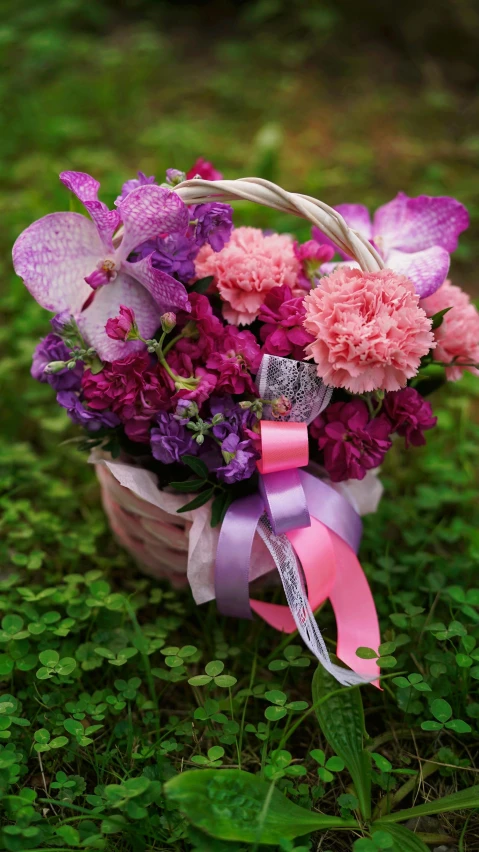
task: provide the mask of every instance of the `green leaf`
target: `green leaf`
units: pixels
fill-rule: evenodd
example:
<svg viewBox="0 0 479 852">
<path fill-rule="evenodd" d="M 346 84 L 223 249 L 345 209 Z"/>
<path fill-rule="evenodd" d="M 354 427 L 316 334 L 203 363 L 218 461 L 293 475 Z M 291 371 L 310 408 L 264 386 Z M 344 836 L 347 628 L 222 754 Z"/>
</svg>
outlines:
<svg viewBox="0 0 479 852">
<path fill-rule="evenodd" d="M 208 469 L 205 463 L 196 457 L 188 454 L 182 455 L 182 463 L 187 465 L 193 470 L 195 474 L 203 480 L 207 480 L 209 475 Z"/>
<path fill-rule="evenodd" d="M 194 292 L 202 294 L 206 293 L 214 279 L 214 276 L 208 276 L 197 280 L 193 285 L 188 287 L 189 292 Z"/>
<path fill-rule="evenodd" d="M 54 666 L 58 662 L 60 658 L 58 652 L 54 650 L 44 650 L 39 655 L 39 660 L 43 666 Z"/>
<path fill-rule="evenodd" d="M 188 683 L 193 686 L 202 686 L 206 685 L 212 681 L 212 677 L 205 675 L 197 675 L 199 676 L 194 676 L 189 679 Z"/>
<path fill-rule="evenodd" d="M 170 486 L 181 492 L 195 492 L 199 490 L 204 483 L 204 479 L 194 479 L 194 480 L 171 482 Z"/>
<path fill-rule="evenodd" d="M 432 324 L 431 329 L 435 330 L 441 326 L 445 315 L 451 310 L 452 306 L 441 310 L 437 312 L 431 316 Z"/>
<path fill-rule="evenodd" d="M 359 647 L 356 651 L 356 655 L 361 659 L 375 659 L 378 657 L 378 653 L 372 649 L 367 647 Z"/>
<path fill-rule="evenodd" d="M 455 731 L 457 733 L 471 733 L 472 729 L 470 725 L 464 721 L 459 719 L 453 719 L 447 722 L 446 722 L 445 726 L 447 729 Z"/>
<path fill-rule="evenodd" d="M 333 750 L 344 762 L 352 777 L 361 812 L 365 819 L 369 819 L 371 814 L 371 759 L 363 744 L 364 726 L 364 716 L 361 695 L 358 688 L 338 688 L 337 681 L 319 664 L 313 677 L 312 694 L 316 715 L 323 734 Z"/>
<path fill-rule="evenodd" d="M 379 753 L 371 753 L 371 757 L 378 769 L 383 772 L 392 772 L 392 765 L 389 760 L 388 760 Z"/>
<path fill-rule="evenodd" d="M 443 729 L 442 723 L 432 720 L 428 720 L 421 723 L 422 730 L 427 731 L 438 731 Z"/>
<path fill-rule="evenodd" d="M 63 724 L 66 731 L 74 736 L 83 736 L 84 732 L 84 728 L 80 721 L 73 719 L 66 719 Z"/>
<path fill-rule="evenodd" d="M 270 721 L 275 722 L 280 720 L 287 715 L 287 710 L 283 707 L 273 705 L 266 708 L 265 713 L 265 717 Z"/>
<path fill-rule="evenodd" d="M 474 808 L 479 808 L 479 784 L 466 789 L 421 805 L 390 814 L 381 818 L 381 823 L 394 823 L 401 822 L 421 816 L 439 814 L 458 811 L 463 809 Z"/>
<path fill-rule="evenodd" d="M 219 675 L 214 678 L 215 684 L 221 688 L 229 688 L 233 686 L 237 683 L 237 679 L 235 677 L 228 675 Z"/>
<path fill-rule="evenodd" d="M 205 669 L 206 674 L 212 677 L 221 674 L 224 668 L 224 663 L 220 661 L 211 661 L 206 664 Z"/>
<path fill-rule="evenodd" d="M 223 520 L 227 510 L 229 507 L 233 499 L 233 494 L 229 491 L 222 491 L 213 499 L 211 514 L 211 527 L 214 528 L 220 524 Z"/>
<path fill-rule="evenodd" d="M 422 840 L 412 831 L 402 826 L 396 825 L 391 825 L 383 826 L 381 820 L 372 825 L 371 830 L 375 841 L 379 832 L 383 833 L 385 828 L 393 840 L 393 846 L 389 847 L 396 852 L 429 852 L 428 848 Z"/>
<path fill-rule="evenodd" d="M 68 743 L 68 738 L 64 736 L 59 736 L 54 738 L 49 742 L 49 743 L 50 748 L 60 748 L 64 746 Z"/>
<path fill-rule="evenodd" d="M 197 827 L 219 839 L 274 845 L 285 839 L 292 839 L 314 831 L 335 828 L 357 827 L 356 821 L 320 815 L 302 808 L 287 799 L 276 789 L 256 776 L 241 770 L 225 770 L 205 769 L 187 771 L 176 776 L 166 783 L 164 789 L 167 798 Z M 263 807 L 269 798 L 269 807 Z"/>
<path fill-rule="evenodd" d="M 430 706 L 431 711 L 433 715 L 439 722 L 444 723 L 450 719 L 452 715 L 452 710 L 451 706 L 448 702 L 440 698 L 433 701 Z"/>
<path fill-rule="evenodd" d="M 211 486 L 204 491 L 199 494 L 192 500 L 188 503 L 178 509 L 177 508 L 177 513 L 182 513 L 187 511 L 191 511 L 198 508 L 202 506 L 208 502 L 212 496 L 214 492 L 214 486 Z"/>
</svg>

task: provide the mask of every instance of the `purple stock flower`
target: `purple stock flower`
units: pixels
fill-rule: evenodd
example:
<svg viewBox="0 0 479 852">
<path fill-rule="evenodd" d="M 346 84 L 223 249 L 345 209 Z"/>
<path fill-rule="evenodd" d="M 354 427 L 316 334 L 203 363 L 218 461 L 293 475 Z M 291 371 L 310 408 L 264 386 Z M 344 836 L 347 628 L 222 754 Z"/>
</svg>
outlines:
<svg viewBox="0 0 479 852">
<path fill-rule="evenodd" d="M 212 418 L 218 414 L 222 414 L 224 419 L 212 427 L 212 432 L 215 437 L 222 441 L 229 435 L 233 433 L 242 437 L 244 430 L 251 428 L 257 417 L 248 409 L 243 409 L 235 402 L 231 396 L 211 396 L 209 403 L 210 410 Z"/>
<path fill-rule="evenodd" d="M 384 410 L 391 423 L 391 431 L 405 437 L 406 448 L 410 445 L 419 446 L 426 443 L 423 431 L 433 428 L 437 422 L 437 417 L 433 416 L 432 408 L 429 402 L 423 398 L 417 390 L 411 387 L 407 387 L 396 392 L 387 393 L 384 400 Z"/>
<path fill-rule="evenodd" d="M 94 411 L 86 408 L 74 391 L 61 390 L 57 395 L 57 401 L 67 412 L 72 422 L 85 428 L 89 431 L 97 431 L 102 428 L 113 428 L 121 424 L 118 418 L 114 413 L 107 411 Z"/>
<path fill-rule="evenodd" d="M 215 252 L 219 252 L 230 239 L 233 226 L 232 218 L 233 210 L 230 205 L 217 202 L 198 204 L 190 207 L 190 219 L 192 223 L 196 221 L 195 232 L 195 239 L 198 250 L 207 242 Z"/>
<path fill-rule="evenodd" d="M 34 351 L 31 370 L 31 374 L 33 378 L 43 383 L 47 382 L 58 391 L 79 390 L 84 368 L 82 362 L 77 362 L 73 369 L 64 368 L 54 373 L 45 373 L 45 368 L 51 361 L 70 361 L 70 353 L 63 341 L 55 333 L 50 333 L 38 344 Z"/>
<path fill-rule="evenodd" d="M 150 256 L 153 267 L 171 276 L 175 275 L 183 282 L 187 282 L 195 277 L 195 269 L 194 260 L 199 250 L 196 244 L 190 237 L 178 233 L 150 240 L 140 245 L 135 253 L 135 257 L 140 261 L 144 258 Z"/>
<path fill-rule="evenodd" d="M 363 479 L 367 471 L 378 466 L 391 446 L 389 438 L 392 428 L 388 418 L 382 415 L 370 420 L 366 403 L 358 398 L 347 402 L 333 403 L 310 424 L 310 434 L 318 440 L 318 448 L 324 452 L 324 465 L 332 482 L 337 482 L 349 479 Z"/>
<path fill-rule="evenodd" d="M 119 206 L 129 193 L 141 186 L 155 184 L 155 176 L 146 177 L 144 173 L 138 170 L 138 178 L 128 180 L 123 184 L 121 194 L 115 199 L 115 206 Z"/>
<path fill-rule="evenodd" d="M 222 442 L 221 449 L 223 456 L 224 464 L 216 469 L 217 478 L 229 484 L 246 479 L 250 478 L 256 470 L 256 462 L 258 458 L 258 454 L 254 449 L 252 441 L 248 439 L 242 441 L 239 436 L 232 431 Z"/>
<path fill-rule="evenodd" d="M 412 199 L 401 192 L 393 200 L 377 209 L 372 220 L 366 207 L 358 204 L 340 204 L 335 209 L 342 215 L 346 222 L 374 245 L 388 267 L 412 280 L 419 296 L 423 299 L 435 292 L 445 280 L 450 264 L 450 255 L 457 247 L 458 235 L 470 225 L 467 209 L 456 199 L 449 197 L 434 197 L 422 195 Z M 314 237 L 320 244 L 335 245 L 315 226 L 312 231 Z M 327 274 L 338 264 L 322 264 L 321 272 Z M 349 257 L 337 249 L 346 261 Z M 346 264 L 357 266 L 355 262 L 351 261 Z"/>
<path fill-rule="evenodd" d="M 157 425 L 151 429 L 150 441 L 153 457 L 164 464 L 170 464 L 174 462 L 181 462 L 181 457 L 185 454 L 197 454 L 199 446 L 195 441 L 191 432 L 187 430 L 183 424 L 172 415 L 161 411 L 157 416 L 155 420 Z"/>
<path fill-rule="evenodd" d="M 54 333 L 60 335 L 71 327 L 74 321 L 69 310 L 64 310 L 54 316 L 50 321 L 52 328 Z"/>
<path fill-rule="evenodd" d="M 134 263 L 128 261 L 130 254 L 141 244 L 163 233 L 186 234 L 189 224 L 188 209 L 179 196 L 168 188 L 145 184 L 133 190 L 120 202 L 118 209 L 110 211 L 98 198 L 99 183 L 88 175 L 76 172 L 63 172 L 59 178 L 82 201 L 91 218 L 72 212 L 50 214 L 33 223 L 18 238 L 13 249 L 14 267 L 35 299 L 46 309 L 61 312 L 67 310 L 73 315 L 88 344 L 96 349 L 101 358 L 112 361 L 145 346 L 141 341 L 110 340 L 104 331 L 107 320 L 118 315 L 121 304 L 127 305 L 134 311 L 141 336 L 148 340 L 158 327 L 161 315 L 168 310 L 190 310 L 187 293 L 183 285 L 166 273 L 153 266 L 151 254 Z M 113 243 L 113 236 L 121 222 L 123 226 L 121 241 Z"/>
<path fill-rule="evenodd" d="M 186 175 L 183 171 L 173 168 L 168 168 L 166 171 L 166 180 L 169 185 L 174 186 L 186 180 Z"/>
</svg>

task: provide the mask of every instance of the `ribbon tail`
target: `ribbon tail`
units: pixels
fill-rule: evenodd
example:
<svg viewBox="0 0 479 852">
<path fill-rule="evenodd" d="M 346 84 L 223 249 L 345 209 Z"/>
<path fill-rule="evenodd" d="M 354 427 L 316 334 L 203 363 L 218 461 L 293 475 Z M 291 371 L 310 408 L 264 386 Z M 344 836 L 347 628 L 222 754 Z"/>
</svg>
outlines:
<svg viewBox="0 0 479 852">
<path fill-rule="evenodd" d="M 249 599 L 249 588 L 251 553 L 258 522 L 264 510 L 263 500 L 258 493 L 235 501 L 226 512 L 221 528 L 217 547 L 215 573 L 215 594 L 219 611 L 224 615 L 252 619 L 252 614 Z"/>
<path fill-rule="evenodd" d="M 286 535 L 275 536 L 267 517 L 263 515 L 258 526 L 258 532 L 266 545 L 279 571 L 289 608 L 277 606 L 271 609 L 274 605 L 264 605 L 259 602 L 252 602 L 253 608 L 274 627 L 278 628 L 278 621 L 286 626 L 285 632 L 291 632 L 291 621 L 295 623 L 293 629 L 297 629 L 306 645 L 327 671 L 341 684 L 347 686 L 370 682 L 372 678 L 343 668 L 331 662 L 328 651 L 314 616 L 304 585 L 297 559 L 291 542 Z M 330 593 L 330 586 L 335 579 L 335 563 L 329 561 L 327 585 L 324 590 L 325 594 L 321 594 L 323 601 Z M 324 529 L 329 538 L 329 533 L 323 525 L 315 522 Z M 308 551 L 312 549 L 310 539 Z M 311 530 L 306 531 L 311 533 L 315 526 Z"/>
<path fill-rule="evenodd" d="M 346 664 L 356 669 L 360 663 L 361 673 L 371 681 L 379 677 L 380 671 L 375 660 L 360 660 L 355 653 L 358 647 L 369 647 L 377 652 L 381 640 L 377 613 L 370 587 L 361 565 L 350 547 L 337 535 L 331 532 L 337 563 L 336 581 L 329 595 L 336 619 L 338 636 L 337 655 Z M 380 685 L 375 680 L 375 686 Z"/>
</svg>

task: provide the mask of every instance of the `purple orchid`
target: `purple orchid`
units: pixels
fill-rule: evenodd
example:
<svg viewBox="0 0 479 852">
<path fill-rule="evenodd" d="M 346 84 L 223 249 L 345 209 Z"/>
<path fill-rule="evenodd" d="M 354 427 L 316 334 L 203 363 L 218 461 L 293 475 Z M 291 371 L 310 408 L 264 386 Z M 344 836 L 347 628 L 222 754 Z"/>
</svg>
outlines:
<svg viewBox="0 0 479 852">
<path fill-rule="evenodd" d="M 145 345 L 139 341 L 112 340 L 105 333 L 106 322 L 119 314 L 120 305 L 126 305 L 134 311 L 140 334 L 149 339 L 159 326 L 161 315 L 169 310 L 190 310 L 187 293 L 182 284 L 163 271 L 152 267 L 151 254 L 134 263 L 127 261 L 130 254 L 142 243 L 159 235 L 174 233 L 185 234 L 189 225 L 188 208 L 176 194 L 167 188 L 151 184 L 142 185 L 132 191 L 112 210 L 98 200 L 99 183 L 89 175 L 77 172 L 63 172 L 59 178 L 83 203 L 91 219 L 74 212 L 52 213 L 34 222 L 18 238 L 12 251 L 15 270 L 39 304 L 48 310 L 59 312 L 67 310 L 73 315 L 88 344 L 96 349 L 102 359 L 113 361 Z M 124 228 L 113 238 L 121 222 Z"/>
<path fill-rule="evenodd" d="M 361 204 L 341 204 L 335 208 L 343 217 L 347 224 L 369 240 L 376 248 L 388 267 L 412 280 L 420 297 L 424 298 L 435 292 L 445 280 L 449 269 L 450 255 L 457 247 L 458 235 L 470 225 L 467 209 L 453 197 L 432 197 L 424 195 L 412 198 L 400 192 L 395 199 L 379 208 L 375 213 L 372 222 L 368 209 Z M 318 228 L 313 227 L 313 238 L 321 244 L 335 245 Z M 329 263 L 321 265 L 321 273 L 328 274 L 337 264 Z M 336 249 L 347 262 L 349 256 Z M 354 261 L 344 264 L 350 266 L 358 266 Z"/>
</svg>

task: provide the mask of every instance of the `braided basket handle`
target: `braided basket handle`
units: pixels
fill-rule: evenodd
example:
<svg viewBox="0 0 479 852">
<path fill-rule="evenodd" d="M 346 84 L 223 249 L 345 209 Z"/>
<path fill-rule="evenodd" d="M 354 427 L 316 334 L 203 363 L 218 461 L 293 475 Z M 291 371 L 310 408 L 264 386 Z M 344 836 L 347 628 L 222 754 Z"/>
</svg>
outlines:
<svg viewBox="0 0 479 852">
<path fill-rule="evenodd" d="M 210 181 L 199 178 L 190 179 L 178 185 L 175 190 L 186 204 L 192 204 L 216 201 L 247 200 L 307 219 L 333 241 L 336 246 L 357 261 L 363 271 L 374 272 L 384 267 L 384 262 L 369 241 L 358 232 L 349 227 L 342 216 L 337 211 L 320 201 L 306 195 L 288 192 L 270 181 L 260 178 L 248 177 L 234 180 L 224 180 Z"/>
</svg>

